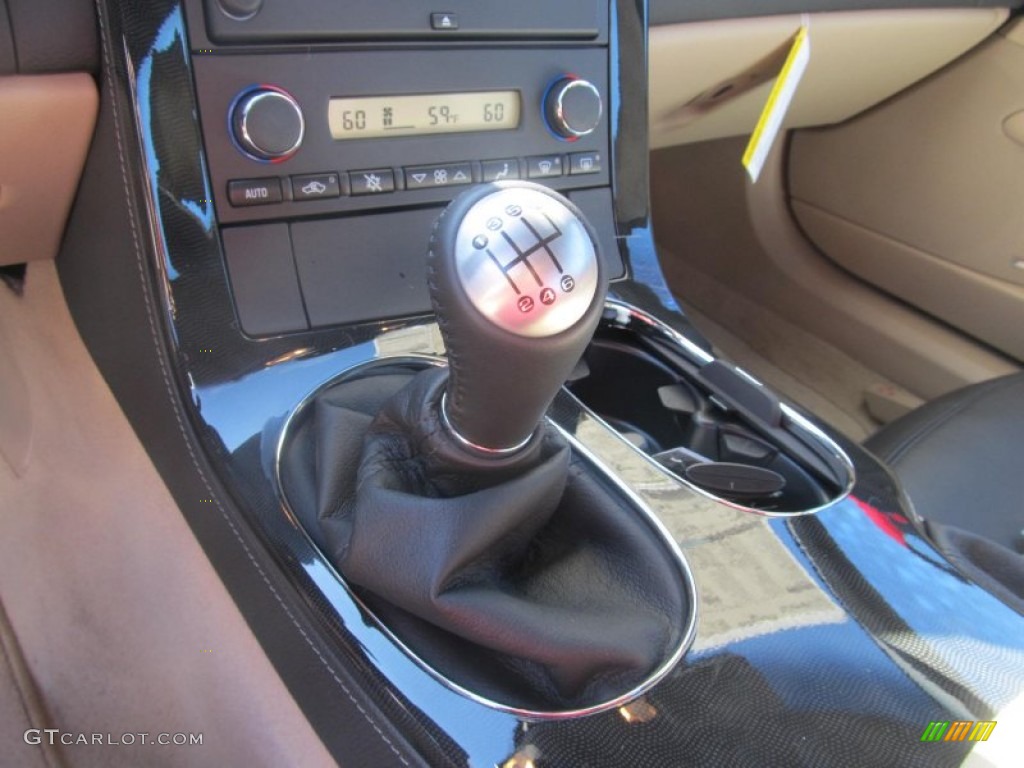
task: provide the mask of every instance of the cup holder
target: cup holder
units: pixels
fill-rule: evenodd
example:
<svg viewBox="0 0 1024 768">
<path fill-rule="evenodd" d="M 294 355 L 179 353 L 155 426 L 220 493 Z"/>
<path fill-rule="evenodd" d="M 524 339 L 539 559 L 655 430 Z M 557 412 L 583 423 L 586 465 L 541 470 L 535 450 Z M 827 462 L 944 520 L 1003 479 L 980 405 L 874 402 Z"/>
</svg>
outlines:
<svg viewBox="0 0 1024 768">
<path fill-rule="evenodd" d="M 853 464 L 832 440 L 743 371 L 718 360 L 660 322 L 630 306 L 611 301 L 600 326 L 567 387 L 583 403 L 633 444 L 685 483 L 721 501 L 746 510 L 769 515 L 807 514 L 839 500 L 853 487 Z"/>
</svg>

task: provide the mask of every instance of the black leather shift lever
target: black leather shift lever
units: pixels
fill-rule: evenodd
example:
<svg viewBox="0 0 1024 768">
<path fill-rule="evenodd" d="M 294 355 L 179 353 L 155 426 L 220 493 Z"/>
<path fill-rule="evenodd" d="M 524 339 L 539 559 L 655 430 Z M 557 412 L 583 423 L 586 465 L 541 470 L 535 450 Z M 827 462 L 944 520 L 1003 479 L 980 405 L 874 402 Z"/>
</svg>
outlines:
<svg viewBox="0 0 1024 768">
<path fill-rule="evenodd" d="M 440 218 L 431 240 L 428 259 L 428 285 L 449 356 L 450 376 L 442 407 L 445 424 L 462 444 L 483 453 L 510 453 L 526 444 L 561 385 L 565 382 L 592 336 L 599 319 L 607 287 L 593 232 L 577 208 L 562 195 L 531 182 L 507 182 L 474 188 L 456 199 Z"/>
</svg>

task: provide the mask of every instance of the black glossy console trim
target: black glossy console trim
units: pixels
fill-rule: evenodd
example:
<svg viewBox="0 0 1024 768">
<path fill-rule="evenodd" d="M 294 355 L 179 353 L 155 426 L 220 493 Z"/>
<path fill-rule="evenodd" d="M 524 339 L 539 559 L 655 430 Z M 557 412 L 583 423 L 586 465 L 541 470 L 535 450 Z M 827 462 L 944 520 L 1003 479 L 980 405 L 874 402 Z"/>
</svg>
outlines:
<svg viewBox="0 0 1024 768">
<path fill-rule="evenodd" d="M 1020 8 L 1024 3 L 1020 0 L 980 0 L 973 2 L 965 0 L 651 0 L 651 24 L 656 25 L 787 14 L 834 12 L 843 11 L 960 8 Z"/>
</svg>

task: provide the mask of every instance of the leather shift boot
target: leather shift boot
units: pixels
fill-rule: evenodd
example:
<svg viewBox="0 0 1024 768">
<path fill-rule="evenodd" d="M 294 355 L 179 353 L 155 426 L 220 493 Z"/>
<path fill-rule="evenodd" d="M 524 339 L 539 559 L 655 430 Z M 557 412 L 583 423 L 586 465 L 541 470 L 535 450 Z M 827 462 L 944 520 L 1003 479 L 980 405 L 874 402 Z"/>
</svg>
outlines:
<svg viewBox="0 0 1024 768">
<path fill-rule="evenodd" d="M 389 629 L 432 667 L 468 690 L 506 704 L 531 709 L 577 709 L 606 701 L 636 688 L 660 666 L 678 644 L 690 605 L 666 546 L 634 509 L 571 450 L 554 428 L 540 428 L 527 447 L 509 459 L 477 459 L 452 440 L 437 416 L 447 371 L 431 368 L 409 379 L 399 375 L 369 375 L 324 390 L 299 426 L 284 456 L 285 492 L 292 506 L 345 577 Z"/>
</svg>

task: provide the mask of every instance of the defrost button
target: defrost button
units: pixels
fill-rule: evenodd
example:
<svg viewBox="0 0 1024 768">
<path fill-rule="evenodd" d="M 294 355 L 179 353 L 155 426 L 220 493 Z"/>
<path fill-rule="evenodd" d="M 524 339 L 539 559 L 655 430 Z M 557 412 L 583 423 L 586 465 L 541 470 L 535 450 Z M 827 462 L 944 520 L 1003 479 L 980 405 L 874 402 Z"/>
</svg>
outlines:
<svg viewBox="0 0 1024 768">
<path fill-rule="evenodd" d="M 546 155 L 544 156 L 535 156 L 527 158 L 527 177 L 532 179 L 558 177 L 563 175 L 563 163 L 561 155 Z"/>
</svg>

